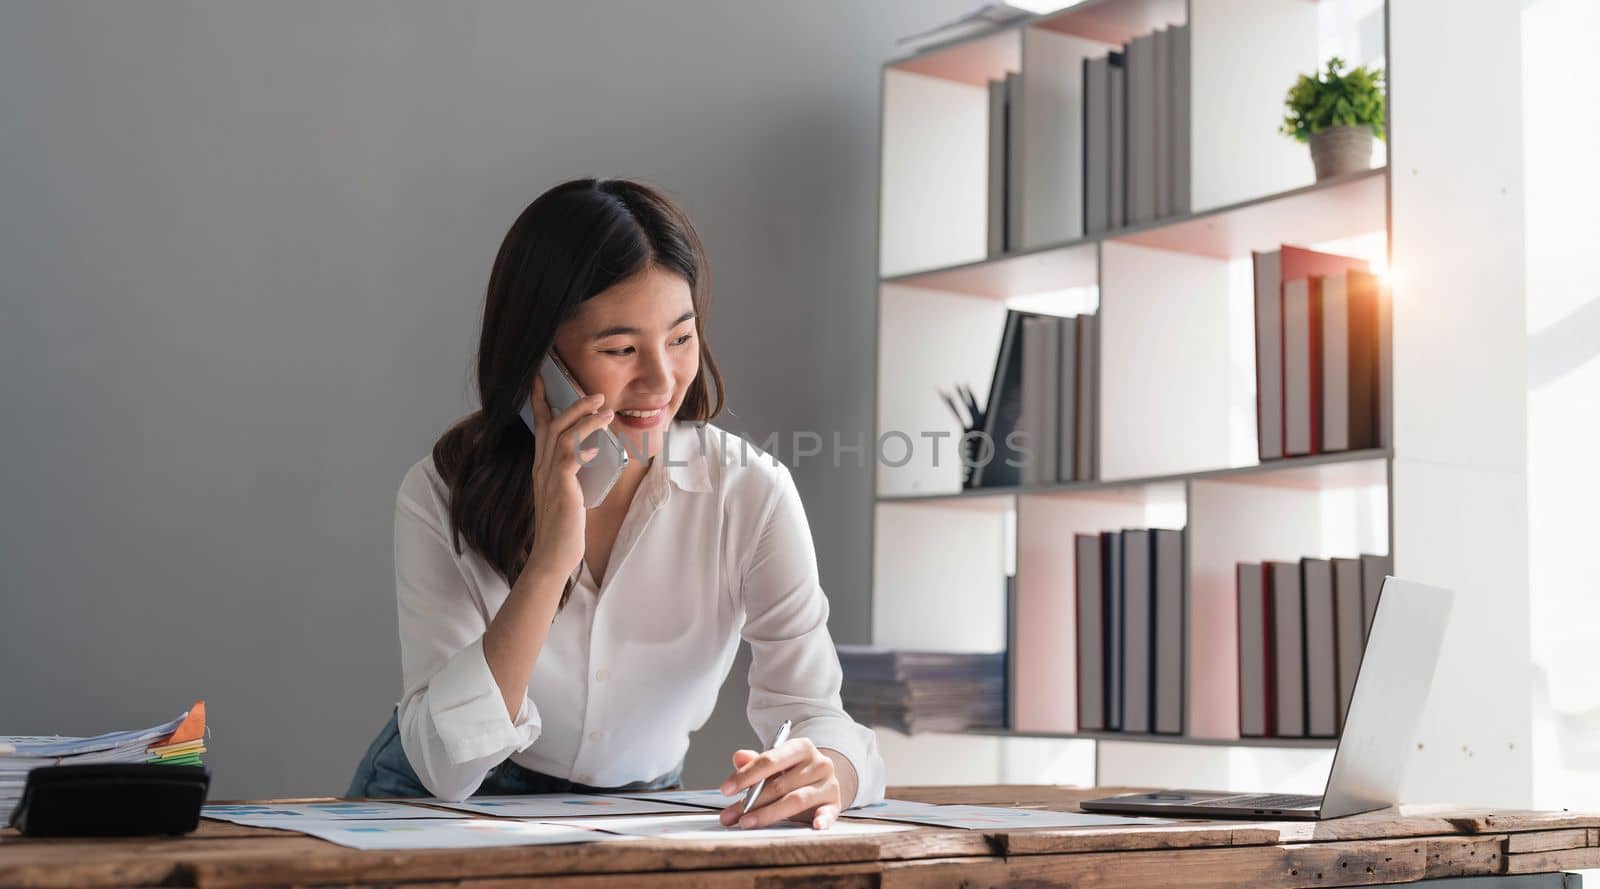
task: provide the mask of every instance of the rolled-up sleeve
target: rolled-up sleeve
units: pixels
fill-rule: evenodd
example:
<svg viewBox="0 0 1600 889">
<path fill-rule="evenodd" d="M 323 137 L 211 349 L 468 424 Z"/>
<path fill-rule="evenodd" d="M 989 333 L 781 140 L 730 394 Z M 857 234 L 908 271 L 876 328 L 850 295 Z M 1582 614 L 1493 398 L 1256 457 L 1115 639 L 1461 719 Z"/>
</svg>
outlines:
<svg viewBox="0 0 1600 889">
<path fill-rule="evenodd" d="M 776 464 L 776 480 L 754 538 L 740 583 L 746 614 L 743 636 L 752 649 L 747 713 L 751 724 L 765 745 L 771 742 L 785 718 L 793 720 L 792 735 L 839 752 L 853 765 L 859 782 L 852 806 L 866 805 L 884 798 L 884 766 L 873 731 L 855 722 L 843 709 L 840 694 L 842 674 L 837 652 L 827 627 L 829 604 L 820 584 L 811 533 L 800 497 L 787 467 Z"/>
<path fill-rule="evenodd" d="M 406 494 L 404 483 L 396 502 L 395 533 L 396 582 L 404 693 L 397 712 L 403 749 L 423 785 L 439 799 L 458 801 L 475 792 L 490 769 L 534 742 L 541 728 L 536 706 L 525 696 L 516 719 L 509 718 L 500 689 L 485 659 L 482 646 L 488 620 L 449 544 L 441 520 Z"/>
</svg>

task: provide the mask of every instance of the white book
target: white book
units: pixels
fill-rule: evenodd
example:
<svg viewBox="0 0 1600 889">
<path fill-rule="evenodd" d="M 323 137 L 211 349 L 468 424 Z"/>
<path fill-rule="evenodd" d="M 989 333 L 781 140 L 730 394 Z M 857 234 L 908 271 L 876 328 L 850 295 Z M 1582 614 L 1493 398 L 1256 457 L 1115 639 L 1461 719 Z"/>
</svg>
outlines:
<svg viewBox="0 0 1600 889">
<path fill-rule="evenodd" d="M 1283 379 L 1284 455 L 1289 456 L 1309 455 L 1313 451 L 1312 410 L 1312 313 L 1310 280 L 1302 278 L 1283 282 L 1282 323 L 1283 351 Z"/>
<path fill-rule="evenodd" d="M 1282 320 L 1281 255 L 1279 251 L 1253 253 L 1255 302 L 1257 408 L 1259 457 L 1262 461 L 1284 457 L 1283 425 Z"/>
</svg>

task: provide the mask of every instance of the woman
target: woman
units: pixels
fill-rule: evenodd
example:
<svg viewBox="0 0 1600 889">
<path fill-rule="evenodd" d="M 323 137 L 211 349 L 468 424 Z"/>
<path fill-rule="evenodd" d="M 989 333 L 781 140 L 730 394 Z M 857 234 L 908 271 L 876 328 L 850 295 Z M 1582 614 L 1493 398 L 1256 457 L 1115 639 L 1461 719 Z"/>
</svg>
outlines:
<svg viewBox="0 0 1600 889">
<path fill-rule="evenodd" d="M 403 478 L 396 502 L 395 554 L 404 697 L 359 766 L 348 795 L 464 798 L 471 794 L 658 789 L 678 786 L 689 735 L 707 720 L 742 637 L 752 645 L 748 718 L 764 744 L 773 741 L 783 720 L 793 720 L 790 740 L 768 752 L 738 750 L 721 792 L 731 797 L 769 777 L 751 814 L 731 804 L 722 822 L 757 828 L 788 818 L 825 828 L 846 808 L 882 799 L 884 768 L 872 734 L 841 710 L 839 662 L 826 626 L 829 605 L 819 585 L 809 526 L 787 467 L 706 422 L 722 410 L 722 378 L 703 337 L 709 276 L 700 242 L 685 214 L 660 192 L 631 181 L 581 179 L 555 187 L 533 202 L 509 229 L 491 273 L 476 365 L 482 408 L 455 424 Z M 576 470 L 593 452 L 577 452 L 575 442 L 607 427 L 627 446 L 631 460 L 601 505 L 585 510 Z M 588 397 L 559 413 L 550 411 L 536 370 L 552 348 Z M 536 422 L 531 435 L 518 412 L 531 394 Z"/>
</svg>

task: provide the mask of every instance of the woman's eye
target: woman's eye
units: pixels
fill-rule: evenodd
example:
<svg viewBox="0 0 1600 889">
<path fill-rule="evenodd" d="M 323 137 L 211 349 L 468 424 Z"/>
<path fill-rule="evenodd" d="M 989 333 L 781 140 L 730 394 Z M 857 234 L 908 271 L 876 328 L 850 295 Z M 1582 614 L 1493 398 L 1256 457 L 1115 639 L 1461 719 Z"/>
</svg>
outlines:
<svg viewBox="0 0 1600 889">
<path fill-rule="evenodd" d="M 676 339 L 673 345 L 681 345 L 685 344 L 692 339 L 692 334 L 686 334 Z"/>
<path fill-rule="evenodd" d="M 634 348 L 630 346 L 612 350 L 604 350 L 606 354 L 617 356 L 625 356 L 631 353 Z"/>
</svg>

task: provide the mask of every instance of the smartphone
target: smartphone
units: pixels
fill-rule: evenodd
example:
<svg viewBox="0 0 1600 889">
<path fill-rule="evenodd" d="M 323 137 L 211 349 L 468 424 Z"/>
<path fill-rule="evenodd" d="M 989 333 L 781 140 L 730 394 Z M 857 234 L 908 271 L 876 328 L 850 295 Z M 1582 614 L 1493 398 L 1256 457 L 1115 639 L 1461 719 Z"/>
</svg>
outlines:
<svg viewBox="0 0 1600 889">
<path fill-rule="evenodd" d="M 597 448 L 599 453 L 579 468 L 577 475 L 587 508 L 594 508 L 603 501 L 620 476 L 629 459 L 626 449 L 609 429 L 603 428 L 590 434 L 581 445 L 582 449 Z M 540 366 L 540 376 L 544 384 L 545 396 L 553 415 L 558 414 L 585 396 L 555 353 L 551 349 Z M 519 413 L 531 432 L 536 429 L 531 395 Z"/>
</svg>

